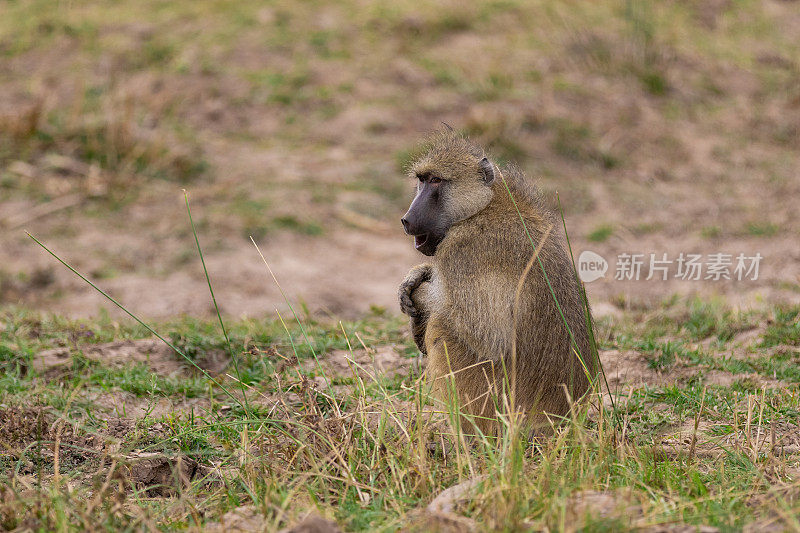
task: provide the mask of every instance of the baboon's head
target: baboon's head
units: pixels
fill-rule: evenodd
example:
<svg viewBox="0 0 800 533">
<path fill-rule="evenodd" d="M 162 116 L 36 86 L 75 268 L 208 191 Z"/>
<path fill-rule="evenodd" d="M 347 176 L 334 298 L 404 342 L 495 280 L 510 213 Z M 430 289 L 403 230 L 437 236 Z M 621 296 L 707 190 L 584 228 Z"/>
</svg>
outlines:
<svg viewBox="0 0 800 533">
<path fill-rule="evenodd" d="M 409 176 L 417 181 L 417 193 L 408 211 L 401 219 L 406 233 L 415 237 L 415 247 L 425 255 L 432 256 L 452 225 L 468 218 L 483 210 L 493 198 L 492 184 L 495 178 L 495 168 L 485 155 L 482 149 L 454 132 L 449 131 L 437 135 L 431 140 L 425 153 L 410 166 Z"/>
</svg>

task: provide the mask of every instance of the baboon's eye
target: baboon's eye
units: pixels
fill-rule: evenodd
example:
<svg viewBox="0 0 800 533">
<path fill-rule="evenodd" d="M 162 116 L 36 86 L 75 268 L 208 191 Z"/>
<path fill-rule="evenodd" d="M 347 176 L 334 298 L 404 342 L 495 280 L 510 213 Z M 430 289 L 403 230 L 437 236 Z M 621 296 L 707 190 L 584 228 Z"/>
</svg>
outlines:
<svg viewBox="0 0 800 533">
<path fill-rule="evenodd" d="M 429 183 L 434 184 L 441 183 L 442 181 L 442 179 L 438 177 L 433 176 L 429 178 Z"/>
</svg>

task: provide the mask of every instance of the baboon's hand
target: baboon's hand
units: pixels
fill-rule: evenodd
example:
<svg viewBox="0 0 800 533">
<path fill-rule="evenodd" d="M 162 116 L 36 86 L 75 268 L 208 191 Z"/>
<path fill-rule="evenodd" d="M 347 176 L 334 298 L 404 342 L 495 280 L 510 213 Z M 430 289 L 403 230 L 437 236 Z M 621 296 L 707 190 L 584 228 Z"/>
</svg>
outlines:
<svg viewBox="0 0 800 533">
<path fill-rule="evenodd" d="M 429 264 L 423 264 L 415 267 L 410 270 L 405 279 L 401 284 L 399 290 L 399 298 L 401 311 L 413 318 L 418 318 L 421 314 L 421 310 L 418 309 L 412 298 L 413 292 L 424 282 L 430 281 L 432 273 L 432 266 Z"/>
</svg>

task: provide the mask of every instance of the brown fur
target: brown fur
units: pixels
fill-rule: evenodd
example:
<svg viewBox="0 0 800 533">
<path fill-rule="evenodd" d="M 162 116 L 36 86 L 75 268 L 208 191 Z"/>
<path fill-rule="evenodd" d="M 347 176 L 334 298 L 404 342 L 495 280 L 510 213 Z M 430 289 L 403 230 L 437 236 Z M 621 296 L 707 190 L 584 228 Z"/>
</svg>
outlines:
<svg viewBox="0 0 800 533">
<path fill-rule="evenodd" d="M 592 379 L 596 373 L 596 362 L 592 356 L 586 315 L 579 285 L 554 214 L 544 207 L 537 190 L 528 184 L 520 171 L 514 168 L 494 169 L 496 177 L 490 186 L 480 181 L 480 161 L 484 156 L 483 150 L 455 133 L 447 132 L 434 137 L 429 150 L 411 168 L 412 176 L 434 173 L 447 181 L 443 212 L 452 223 L 429 263 L 413 267 L 401 288 L 401 308 L 412 317 L 412 330 L 420 350 L 428 354 L 427 373 L 439 395 L 446 396 L 452 382 L 463 411 L 473 416 L 477 427 L 485 434 L 497 434 L 497 418 L 513 382 L 516 409 L 525 413 L 537 431 L 548 432 L 547 412 L 555 420 L 569 413 L 569 397 L 575 401 L 587 392 L 590 381 L 574 350 L 579 351 Z M 539 257 L 574 338 L 574 344 L 536 260 L 522 285 L 516 310 L 514 306 L 518 283 L 534 251 L 506 188 L 508 184 L 534 243 L 538 246 L 549 227 L 550 234 L 540 247 Z M 404 291 L 410 296 L 412 304 L 402 304 Z"/>
</svg>

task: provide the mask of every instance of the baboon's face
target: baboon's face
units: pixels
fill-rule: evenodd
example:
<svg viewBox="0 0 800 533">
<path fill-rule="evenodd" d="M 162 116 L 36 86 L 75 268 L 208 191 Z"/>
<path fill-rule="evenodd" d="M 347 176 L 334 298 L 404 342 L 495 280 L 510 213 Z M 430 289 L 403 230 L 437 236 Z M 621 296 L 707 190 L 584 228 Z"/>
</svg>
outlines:
<svg viewBox="0 0 800 533">
<path fill-rule="evenodd" d="M 431 173 L 418 174 L 417 193 L 408 211 L 401 220 L 406 233 L 414 236 L 415 248 L 427 256 L 433 256 L 439 243 L 443 240 L 452 222 L 447 215 L 444 206 L 446 198 L 450 196 L 450 184 L 439 176 Z"/>
<path fill-rule="evenodd" d="M 445 157 L 432 151 L 427 156 L 416 163 L 411 169 L 412 175 L 417 181 L 417 193 L 409 209 L 401 220 L 406 233 L 414 236 L 416 249 L 427 256 L 432 256 L 452 225 L 468 218 L 482 210 L 490 203 L 493 194 L 491 185 L 494 179 L 494 170 L 492 164 L 485 157 L 480 159 L 468 154 L 460 154 L 458 160 L 454 161 L 450 152 Z"/>
</svg>

